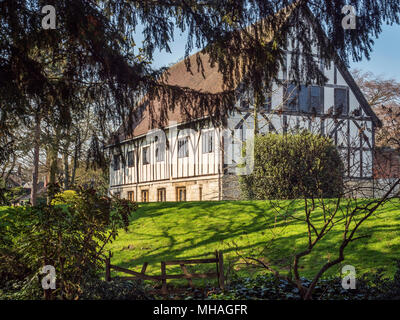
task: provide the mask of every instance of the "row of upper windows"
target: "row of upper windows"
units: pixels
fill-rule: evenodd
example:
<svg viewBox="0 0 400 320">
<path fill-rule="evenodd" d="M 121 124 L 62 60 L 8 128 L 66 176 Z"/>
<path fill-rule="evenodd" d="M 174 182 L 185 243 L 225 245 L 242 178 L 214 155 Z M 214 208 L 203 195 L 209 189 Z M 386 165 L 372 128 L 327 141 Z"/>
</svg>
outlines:
<svg viewBox="0 0 400 320">
<path fill-rule="evenodd" d="M 214 150 L 214 131 L 208 131 L 203 133 L 202 134 L 202 150 L 203 154 L 212 153 Z M 182 138 L 178 138 L 178 158 L 184 158 L 189 156 L 189 139 L 187 136 Z M 156 162 L 164 161 L 165 157 L 165 146 L 163 143 L 159 143 L 156 145 L 155 154 Z M 150 155 L 150 146 L 142 147 L 142 163 L 145 165 L 150 164 L 151 160 Z M 129 151 L 127 154 L 127 163 L 128 167 L 133 167 L 135 163 L 134 151 Z M 113 162 L 113 167 L 114 171 L 120 170 L 120 155 L 114 155 Z"/>
<path fill-rule="evenodd" d="M 286 87 L 284 98 L 285 96 L 285 100 L 283 104 L 285 110 L 307 113 L 320 114 L 324 113 L 324 87 L 318 86 L 308 86 L 302 85 L 298 86 L 291 84 Z M 325 111 L 337 115 L 347 115 L 349 108 L 349 92 L 348 88 L 334 88 L 334 102 L 333 109 Z"/>
<path fill-rule="evenodd" d="M 297 86 L 293 84 L 288 84 L 284 89 L 283 110 L 288 111 L 293 111 L 305 113 L 320 114 L 324 113 L 324 87 L 313 85 L 307 86 L 303 85 Z M 334 104 L 332 112 L 337 115 L 347 115 L 349 108 L 349 92 L 348 88 L 334 88 Z M 250 105 L 253 104 L 253 98 L 245 95 L 240 100 L 240 108 L 245 109 L 250 108 Z M 262 107 L 265 111 L 270 112 L 271 110 L 271 96 L 267 96 Z M 326 110 L 327 114 L 332 111 Z"/>
</svg>

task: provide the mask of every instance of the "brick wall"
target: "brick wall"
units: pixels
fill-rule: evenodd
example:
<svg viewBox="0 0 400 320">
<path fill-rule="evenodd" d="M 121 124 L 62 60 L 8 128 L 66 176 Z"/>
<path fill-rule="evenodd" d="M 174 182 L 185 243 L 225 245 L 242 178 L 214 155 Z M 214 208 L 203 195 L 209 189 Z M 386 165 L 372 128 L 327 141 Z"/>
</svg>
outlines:
<svg viewBox="0 0 400 320">
<path fill-rule="evenodd" d="M 377 179 L 400 178 L 400 151 L 388 148 L 382 148 L 376 150 L 375 154 L 374 167 L 374 178 Z"/>
</svg>

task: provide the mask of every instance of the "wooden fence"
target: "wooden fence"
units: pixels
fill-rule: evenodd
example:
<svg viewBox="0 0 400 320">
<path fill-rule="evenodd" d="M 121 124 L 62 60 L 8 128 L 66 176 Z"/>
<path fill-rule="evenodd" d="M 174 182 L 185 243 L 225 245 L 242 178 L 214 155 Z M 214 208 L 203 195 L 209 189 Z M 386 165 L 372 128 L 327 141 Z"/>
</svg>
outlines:
<svg viewBox="0 0 400 320">
<path fill-rule="evenodd" d="M 144 280 L 161 281 L 162 284 L 161 293 L 166 294 L 167 292 L 167 279 L 187 279 L 190 287 L 194 288 L 192 279 L 201 278 L 201 279 L 208 278 L 217 278 L 220 289 L 224 289 L 224 277 L 223 256 L 222 252 L 215 251 L 215 258 L 185 260 L 161 261 L 161 275 L 147 275 L 145 274 L 148 264 L 147 262 L 144 263 L 140 272 L 138 272 L 111 264 L 111 252 L 105 259 L 106 268 L 105 275 L 106 281 L 111 281 L 111 269 L 131 275 L 128 277 L 121 277 L 122 279 L 129 280 L 138 280 L 136 279 Z M 185 265 L 202 264 L 209 264 L 214 262 L 216 266 L 216 272 L 202 273 L 189 273 Z M 166 265 L 180 265 L 183 274 L 176 274 L 168 275 L 166 269 Z"/>
</svg>

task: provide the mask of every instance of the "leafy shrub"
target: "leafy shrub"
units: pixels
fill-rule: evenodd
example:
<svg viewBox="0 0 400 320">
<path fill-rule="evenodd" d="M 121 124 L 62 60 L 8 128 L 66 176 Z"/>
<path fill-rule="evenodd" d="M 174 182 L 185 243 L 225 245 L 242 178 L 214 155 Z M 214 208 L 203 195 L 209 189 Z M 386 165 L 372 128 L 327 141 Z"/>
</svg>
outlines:
<svg viewBox="0 0 400 320">
<path fill-rule="evenodd" d="M 0 205 L 10 205 L 15 202 L 19 198 L 27 194 L 27 190 L 21 187 L 9 188 L 0 187 Z"/>
<path fill-rule="evenodd" d="M 56 268 L 57 282 L 57 289 L 51 292 L 51 297 L 48 289 L 46 298 L 76 299 L 82 295 L 84 282 L 89 278 L 94 280 L 103 269 L 102 252 L 106 244 L 114 240 L 118 233 L 118 228 L 127 228 L 130 214 L 137 209 L 137 204 L 123 199 L 113 199 L 98 195 L 95 190 L 91 189 L 86 190 L 80 189 L 69 206 L 42 205 L 30 207 L 21 207 L 9 209 L 7 214 L 2 213 L 0 225 L 0 256 L 7 261 L 12 262 L 12 266 L 0 264 L 0 276 L 7 275 L 7 283 L 14 282 L 13 286 L 21 281 L 32 284 L 36 289 L 41 287 L 37 281 L 30 281 L 44 265 L 51 265 Z M 2 282 L 3 290 L 8 285 Z"/>
<path fill-rule="evenodd" d="M 301 299 L 298 289 L 287 281 L 276 277 L 272 274 L 264 274 L 253 277 L 243 277 L 236 274 L 230 280 L 224 291 L 213 288 L 206 288 L 186 291 L 180 296 L 170 297 L 172 298 L 220 300 L 299 300 Z M 356 289 L 344 289 L 342 286 L 342 279 L 339 277 L 332 277 L 319 280 L 313 295 L 314 300 L 400 300 L 400 261 L 397 261 L 398 266 L 396 274 L 393 279 L 386 278 L 382 269 L 364 275 L 356 279 Z M 311 280 L 302 278 L 302 283 L 310 285 Z"/>
<path fill-rule="evenodd" d="M 78 193 L 76 191 L 72 190 L 67 190 L 60 193 L 57 193 L 51 203 L 53 205 L 72 204 L 72 203 L 77 202 L 76 201 L 78 197 Z"/>
<path fill-rule="evenodd" d="M 117 278 L 112 279 L 112 281 L 108 282 L 95 278 L 90 280 L 85 281 L 82 289 L 83 293 L 80 298 L 84 300 L 140 300 L 149 299 L 145 293 L 145 289 L 140 281 L 124 280 Z"/>
<path fill-rule="evenodd" d="M 337 149 L 329 138 L 305 132 L 298 134 L 289 134 L 285 135 L 275 134 L 259 135 L 255 137 L 254 150 L 254 169 L 252 173 L 240 178 L 241 189 L 244 197 L 250 199 L 284 199 L 322 197 L 328 198 L 339 196 L 343 191 L 343 174 L 344 166 Z"/>
<path fill-rule="evenodd" d="M 332 277 L 320 279 L 313 293 L 313 299 L 318 300 L 400 300 L 400 260 L 396 260 L 397 267 L 396 272 L 393 278 L 384 277 L 384 269 L 378 269 L 377 271 L 364 274 L 356 279 L 356 289 L 344 289 L 342 286 L 342 278 L 338 277 Z M 248 299 L 246 300 L 257 299 L 288 300 L 300 300 L 301 298 L 297 288 L 295 288 L 287 281 L 276 277 L 272 274 L 265 274 L 254 277 L 240 277 L 235 274 L 227 287 L 227 290 L 223 292 L 219 291 L 208 296 L 207 299 L 230 299 L 237 300 Z M 302 282 L 306 285 L 311 284 L 311 280 L 302 278 Z"/>
<path fill-rule="evenodd" d="M 39 300 L 43 298 L 43 289 L 41 288 L 41 284 L 39 274 L 38 272 L 32 276 L 26 277 L 21 280 L 10 280 L 5 283 L 4 282 L 0 288 L 0 300 Z"/>
<path fill-rule="evenodd" d="M 22 255 L 13 249 L 13 243 L 14 237 L 13 230 L 15 230 L 15 209 L 9 207 L 8 209 L 0 211 L 0 283 L 0 287 L 4 287 L 10 281 L 14 280 L 19 281 L 23 281 L 27 274 L 31 272 L 30 268 L 22 262 Z"/>
</svg>

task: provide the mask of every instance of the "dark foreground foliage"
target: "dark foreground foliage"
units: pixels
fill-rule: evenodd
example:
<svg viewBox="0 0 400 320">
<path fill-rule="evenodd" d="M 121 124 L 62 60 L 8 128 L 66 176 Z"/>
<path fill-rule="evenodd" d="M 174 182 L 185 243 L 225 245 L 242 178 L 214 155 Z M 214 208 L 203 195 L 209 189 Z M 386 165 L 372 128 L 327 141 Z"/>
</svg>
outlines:
<svg viewBox="0 0 400 320">
<path fill-rule="evenodd" d="M 144 287 L 140 281 L 127 281 L 116 278 L 109 282 L 94 277 L 90 279 L 85 279 L 81 287 L 82 291 L 81 295 L 79 297 L 80 300 L 141 300 L 152 299 L 146 293 Z M 28 278 L 23 281 L 10 281 L 0 289 L 0 300 L 39 300 L 43 299 L 43 291 L 41 288 L 40 279 L 37 275 L 30 279 Z"/>
<path fill-rule="evenodd" d="M 150 300 L 154 299 L 195 300 L 301 300 L 298 290 L 288 282 L 270 274 L 253 277 L 236 277 L 230 281 L 225 290 L 209 286 L 195 289 L 172 288 L 168 296 L 157 295 L 154 290 L 139 281 L 129 281 L 116 278 L 109 282 L 96 278 L 86 279 L 82 285 L 82 293 L 79 298 L 83 300 Z M 341 277 L 334 277 L 320 280 L 313 294 L 313 300 L 400 300 L 400 261 L 398 261 L 398 270 L 392 280 L 383 276 L 383 270 L 379 270 L 375 273 L 369 273 L 356 280 L 356 289 L 343 289 Z M 0 289 L 0 299 L 43 299 L 43 290 L 41 290 L 38 275 L 23 281 L 10 281 Z M 310 279 L 302 279 L 303 283 L 311 283 Z"/>
<path fill-rule="evenodd" d="M 47 299 L 78 299 L 86 295 L 84 289 L 90 287 L 89 283 L 99 278 L 99 273 L 104 270 L 103 253 L 105 245 L 114 240 L 118 234 L 120 228 L 127 228 L 130 214 L 137 209 L 136 203 L 121 199 L 113 199 L 99 195 L 94 189 L 78 189 L 76 198 L 69 205 L 44 205 L 13 208 L 2 212 L 0 216 L 0 279 L 0 296 L 27 299 L 35 299 L 43 296 Z M 45 276 L 40 273 L 45 265 L 55 266 L 57 289 L 43 291 L 40 280 Z"/>
<path fill-rule="evenodd" d="M 225 291 L 222 292 L 219 288 L 206 287 L 201 289 L 189 289 L 178 294 L 171 294 L 168 298 L 173 299 L 240 300 L 300 300 L 301 298 L 297 288 L 294 288 L 287 280 L 278 279 L 271 274 L 254 277 L 238 277 L 231 280 Z M 400 262 L 398 262 L 398 269 L 393 279 L 389 279 L 383 276 L 383 270 L 379 270 L 375 273 L 369 273 L 356 280 L 356 289 L 344 289 L 342 286 L 342 280 L 339 276 L 320 280 L 312 296 L 313 300 L 400 300 Z M 312 280 L 302 279 L 304 284 L 310 284 Z"/>
</svg>

